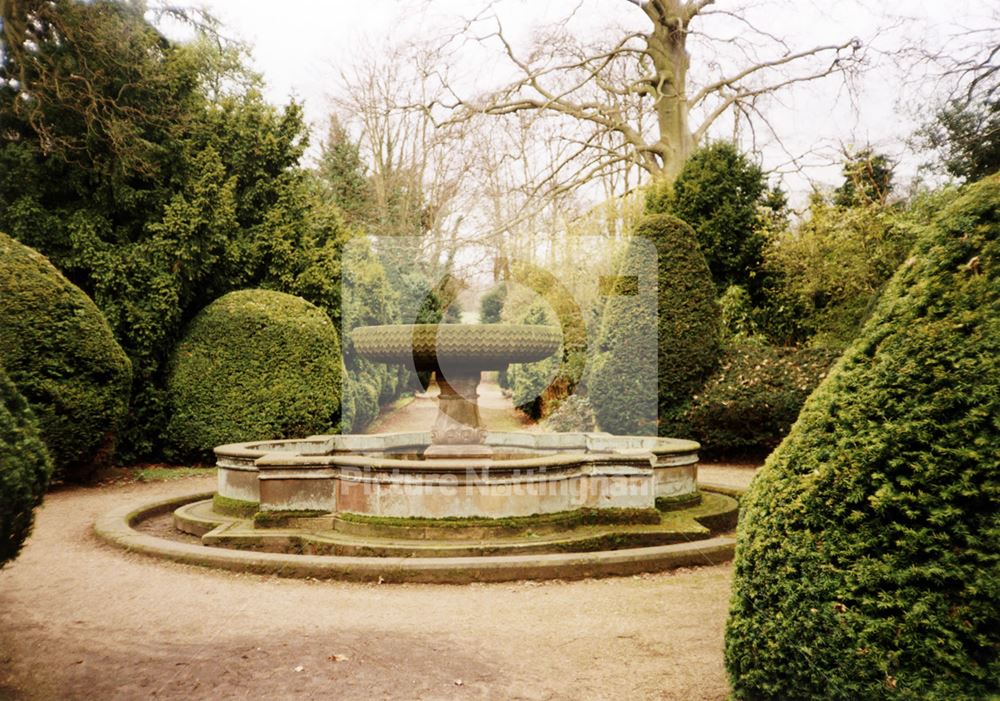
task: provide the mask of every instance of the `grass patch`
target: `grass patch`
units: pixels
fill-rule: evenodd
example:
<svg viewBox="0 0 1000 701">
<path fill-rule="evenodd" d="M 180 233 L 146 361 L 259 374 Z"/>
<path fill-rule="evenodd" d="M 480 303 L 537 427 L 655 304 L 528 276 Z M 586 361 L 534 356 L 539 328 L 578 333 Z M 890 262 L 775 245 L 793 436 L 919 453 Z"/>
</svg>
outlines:
<svg viewBox="0 0 1000 701">
<path fill-rule="evenodd" d="M 152 482 L 169 481 L 191 477 L 210 476 L 216 473 L 216 467 L 150 467 L 138 469 L 135 473 L 135 479 L 139 482 Z"/>
</svg>

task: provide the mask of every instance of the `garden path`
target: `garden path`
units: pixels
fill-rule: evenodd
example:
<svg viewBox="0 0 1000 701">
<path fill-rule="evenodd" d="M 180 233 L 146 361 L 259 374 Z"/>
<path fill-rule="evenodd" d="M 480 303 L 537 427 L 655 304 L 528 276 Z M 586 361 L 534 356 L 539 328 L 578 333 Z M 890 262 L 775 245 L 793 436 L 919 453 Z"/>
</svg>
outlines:
<svg viewBox="0 0 1000 701">
<path fill-rule="evenodd" d="M 49 494 L 38 511 L 35 529 L 19 559 L 0 571 L 0 699 L 242 699 L 247 698 L 316 699 L 681 699 L 688 701 L 725 699 L 728 690 L 721 657 L 732 569 L 730 565 L 678 570 L 670 573 L 574 582 L 475 584 L 462 586 L 362 584 L 243 575 L 154 560 L 102 545 L 91 531 L 96 517 L 127 500 L 162 498 L 212 489 L 212 477 L 146 484 L 131 483 L 61 489 Z M 748 481 L 754 469 L 740 466 L 705 467 L 706 480 L 736 484 Z M 416 401 L 382 426 L 402 426 L 427 412 Z"/>
</svg>

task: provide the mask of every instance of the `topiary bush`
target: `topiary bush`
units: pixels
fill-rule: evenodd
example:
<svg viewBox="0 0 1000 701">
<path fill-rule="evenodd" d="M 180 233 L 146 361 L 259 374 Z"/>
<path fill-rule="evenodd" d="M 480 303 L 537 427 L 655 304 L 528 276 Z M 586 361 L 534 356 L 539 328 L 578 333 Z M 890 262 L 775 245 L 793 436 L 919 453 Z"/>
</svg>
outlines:
<svg viewBox="0 0 1000 701">
<path fill-rule="evenodd" d="M 24 541 L 30 533 L 33 523 L 33 509 L 41 503 L 53 469 L 48 453 L 41 438 L 37 423 L 27 402 L 0 366 L 0 567 L 17 556 Z"/>
<path fill-rule="evenodd" d="M 685 418 L 691 399 L 717 364 L 720 352 L 719 317 L 711 275 L 691 228 L 677 218 L 664 214 L 654 214 L 641 219 L 604 305 L 597 355 L 593 361 L 589 381 L 589 395 L 602 431 L 632 434 L 687 435 Z M 650 252 L 649 241 L 657 254 L 655 303 L 646 292 Z M 650 390 L 646 378 L 657 377 L 656 408 L 657 426 L 647 426 L 652 410 L 648 405 Z M 654 327 L 657 331 L 655 340 L 645 336 Z M 651 340 L 656 352 L 647 348 Z"/>
<path fill-rule="evenodd" d="M 208 460 L 214 447 L 226 443 L 300 436 L 335 430 L 339 419 L 342 371 L 342 359 L 337 331 L 325 312 L 300 298 L 283 293 L 261 290 L 244 290 L 227 294 L 206 307 L 192 320 L 170 361 L 167 388 L 171 413 L 166 433 L 167 455 L 172 460 Z"/>
<path fill-rule="evenodd" d="M 769 346 L 763 343 L 745 340 L 727 349 L 717 370 L 694 399 L 688 415 L 692 438 L 701 442 L 703 455 L 764 455 L 774 449 L 788 432 L 806 400 L 839 355 L 837 351 L 818 348 L 790 348 Z"/>
<path fill-rule="evenodd" d="M 113 456 L 118 428 L 128 406 L 131 371 L 129 360 L 116 342 L 104 317 L 89 297 L 65 278 L 44 256 L 0 233 L 0 363 L 31 407 L 55 467 L 56 477 L 79 481 L 89 478 L 97 468 L 109 462 Z"/>
<path fill-rule="evenodd" d="M 978 183 L 939 214 L 896 274 L 862 332 L 807 403 L 791 433 L 769 459 L 745 497 L 739 529 L 733 601 L 726 631 L 726 663 L 737 699 L 984 699 L 1000 693 L 1000 629 L 995 618 L 1000 607 L 1000 228 L 1000 175 Z"/>
</svg>

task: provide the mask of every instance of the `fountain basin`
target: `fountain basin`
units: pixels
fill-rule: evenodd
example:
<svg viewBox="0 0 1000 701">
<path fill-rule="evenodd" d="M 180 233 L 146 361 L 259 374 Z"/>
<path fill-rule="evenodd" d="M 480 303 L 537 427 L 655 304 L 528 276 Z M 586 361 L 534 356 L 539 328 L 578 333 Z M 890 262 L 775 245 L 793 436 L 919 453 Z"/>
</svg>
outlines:
<svg viewBox="0 0 1000 701">
<path fill-rule="evenodd" d="M 422 457 L 432 438 L 428 432 L 363 435 L 314 436 L 304 439 L 233 444 L 216 448 L 220 497 L 252 504 L 262 512 L 300 511 L 414 518 L 501 518 L 565 512 L 577 509 L 654 508 L 659 501 L 694 502 L 698 496 L 696 481 L 699 444 L 692 441 L 664 438 L 588 433 L 537 434 L 487 431 L 484 444 L 494 452 L 491 458 L 448 459 Z"/>
</svg>

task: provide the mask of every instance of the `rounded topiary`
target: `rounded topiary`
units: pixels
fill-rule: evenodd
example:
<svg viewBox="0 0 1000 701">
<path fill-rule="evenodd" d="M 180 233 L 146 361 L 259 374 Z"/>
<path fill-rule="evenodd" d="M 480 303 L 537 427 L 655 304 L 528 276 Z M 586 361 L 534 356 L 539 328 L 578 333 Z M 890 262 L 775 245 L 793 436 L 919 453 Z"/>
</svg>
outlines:
<svg viewBox="0 0 1000 701">
<path fill-rule="evenodd" d="M 678 435 L 687 433 L 684 417 L 692 397 L 717 364 L 720 351 L 719 317 L 711 275 L 691 228 L 680 220 L 664 213 L 644 216 L 640 221 L 604 305 L 597 354 L 590 373 L 589 394 L 601 429 L 615 433 L 652 433 L 657 428 L 660 435 Z M 656 250 L 655 287 L 650 284 L 650 255 Z M 655 411 L 651 405 L 651 381 L 655 376 L 657 384 Z M 657 427 L 648 425 L 652 415 L 658 417 Z M 655 289 L 655 295 L 648 294 L 647 287 Z"/>
<path fill-rule="evenodd" d="M 37 423 L 28 404 L 0 366 L 0 566 L 16 557 L 33 524 L 33 508 L 40 504 L 52 472 L 52 465 L 47 451 L 41 439 Z"/>
<path fill-rule="evenodd" d="M 1000 607 L 1000 175 L 978 183 L 940 213 L 892 281 L 861 334 L 808 401 L 791 433 L 765 464 L 744 500 L 738 539 L 733 603 L 726 633 L 726 662 L 737 699 L 984 699 L 1000 693 L 1000 629 L 995 618 Z"/>
<path fill-rule="evenodd" d="M 192 321 L 170 359 L 167 387 L 171 416 L 166 433 L 167 455 L 173 460 L 209 459 L 213 448 L 226 443 L 299 436 L 332 431 L 337 427 L 341 395 L 342 361 L 338 334 L 327 314 L 303 299 L 283 293 L 261 290 L 246 290 L 229 293 L 207 306 Z"/>
<path fill-rule="evenodd" d="M 840 353 L 828 349 L 775 347 L 759 342 L 746 340 L 734 344 L 726 350 L 719 367 L 694 398 L 688 416 L 691 432 L 690 436 L 701 443 L 704 455 L 763 455 L 774 449 L 788 432 L 805 402 Z"/>
<path fill-rule="evenodd" d="M 80 480 L 90 477 L 95 469 L 113 458 L 118 425 L 127 411 L 131 381 L 131 368 L 128 358 L 116 342 L 105 318 L 86 294 L 67 280 L 44 256 L 0 233 L 0 363 L 31 407 L 54 464 L 57 477 Z"/>
</svg>

